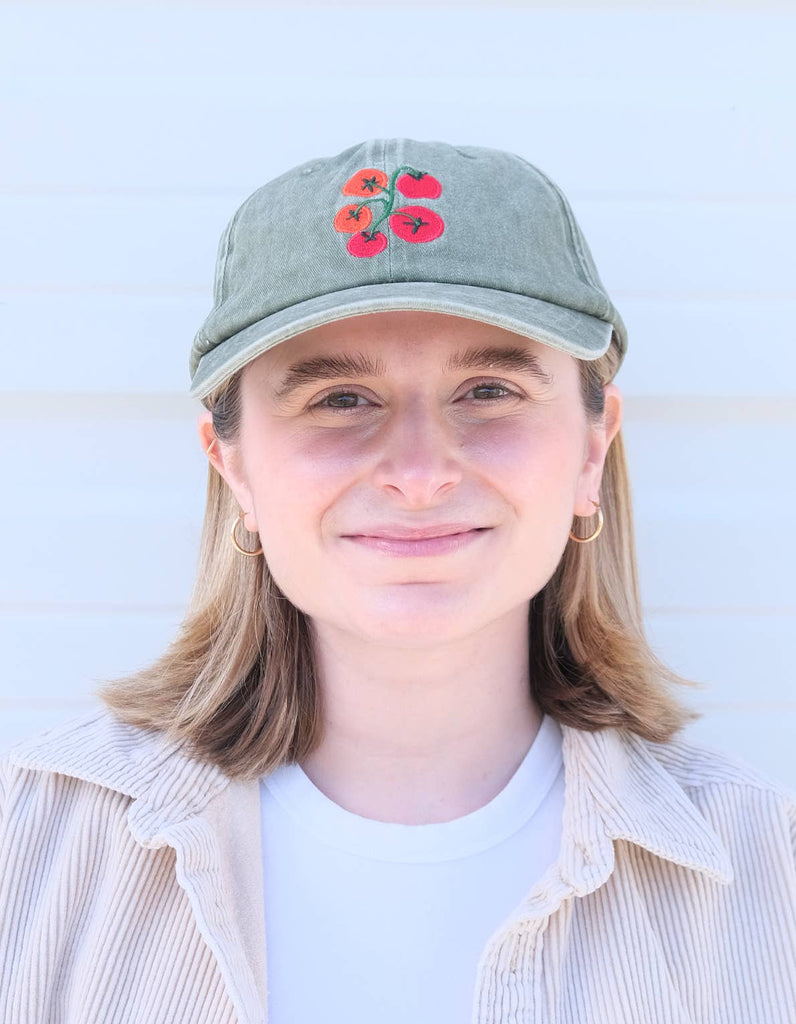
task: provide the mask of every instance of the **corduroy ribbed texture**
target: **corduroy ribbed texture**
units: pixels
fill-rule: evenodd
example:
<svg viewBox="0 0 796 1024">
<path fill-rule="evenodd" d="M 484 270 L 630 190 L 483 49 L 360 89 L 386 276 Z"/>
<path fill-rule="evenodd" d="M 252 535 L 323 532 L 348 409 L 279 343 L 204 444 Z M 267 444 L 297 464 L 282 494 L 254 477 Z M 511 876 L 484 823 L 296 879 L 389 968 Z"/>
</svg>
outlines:
<svg viewBox="0 0 796 1024">
<path fill-rule="evenodd" d="M 718 752 L 678 740 L 656 745 L 619 729 L 589 733 L 562 725 L 566 788 L 561 856 L 486 945 L 478 970 L 472 1024 L 794 1024 L 796 1012 L 796 871 L 793 864 L 796 799 L 783 785 Z M 216 769 L 193 761 L 152 734 L 122 725 L 103 710 L 17 748 L 4 762 L 0 798 L 0 1023 L 8 1024 L 265 1024 L 267 999 L 257 783 L 230 782 Z"/>
</svg>

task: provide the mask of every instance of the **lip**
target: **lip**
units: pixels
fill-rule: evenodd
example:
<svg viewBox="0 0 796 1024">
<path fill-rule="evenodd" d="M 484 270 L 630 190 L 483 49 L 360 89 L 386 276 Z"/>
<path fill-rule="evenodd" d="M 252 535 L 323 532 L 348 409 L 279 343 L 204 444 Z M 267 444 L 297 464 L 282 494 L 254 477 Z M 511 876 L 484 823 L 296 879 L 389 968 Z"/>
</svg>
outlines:
<svg viewBox="0 0 796 1024">
<path fill-rule="evenodd" d="M 402 540 L 421 540 L 465 533 L 482 528 L 475 527 L 470 523 L 450 523 L 421 527 L 403 527 L 391 524 L 376 526 L 358 534 L 347 536 L 359 538 L 363 537 Z"/>
<path fill-rule="evenodd" d="M 422 537 L 406 537 L 375 535 L 352 535 L 344 538 L 362 547 L 393 556 L 403 557 L 436 556 L 452 553 L 467 547 L 477 542 L 479 538 L 489 532 L 490 528 L 468 528 L 459 531 Z"/>
</svg>

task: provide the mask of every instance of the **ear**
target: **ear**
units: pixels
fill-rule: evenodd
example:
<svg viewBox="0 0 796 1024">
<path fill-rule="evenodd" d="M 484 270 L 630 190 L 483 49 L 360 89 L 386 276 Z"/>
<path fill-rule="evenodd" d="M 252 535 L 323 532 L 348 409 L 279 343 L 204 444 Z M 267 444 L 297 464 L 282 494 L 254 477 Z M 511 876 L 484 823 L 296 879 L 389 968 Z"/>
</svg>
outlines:
<svg viewBox="0 0 796 1024">
<path fill-rule="evenodd" d="M 213 428 L 211 411 L 205 411 L 200 414 L 197 424 L 200 443 L 211 465 L 222 477 L 232 491 L 242 511 L 247 513 L 243 520 L 244 527 L 251 532 L 258 532 L 255 515 L 253 511 L 253 499 L 241 467 L 241 462 L 237 448 L 217 438 Z"/>
<path fill-rule="evenodd" d="M 588 430 L 585 459 L 578 482 L 574 514 L 578 516 L 592 516 L 596 511 L 590 499 L 599 500 L 599 495 L 605 459 L 610 445 L 620 428 L 622 419 L 622 396 L 616 384 L 606 384 L 603 388 L 605 398 L 604 413 L 601 421 L 590 425 Z"/>
</svg>

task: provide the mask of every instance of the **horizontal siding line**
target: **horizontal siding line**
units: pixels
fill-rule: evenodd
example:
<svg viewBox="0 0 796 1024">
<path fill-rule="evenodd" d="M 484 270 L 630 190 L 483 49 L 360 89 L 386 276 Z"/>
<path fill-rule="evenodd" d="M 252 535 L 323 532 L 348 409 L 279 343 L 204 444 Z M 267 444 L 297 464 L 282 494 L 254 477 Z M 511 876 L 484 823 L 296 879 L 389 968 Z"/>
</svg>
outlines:
<svg viewBox="0 0 796 1024">
<path fill-rule="evenodd" d="M 66 709 L 86 709 L 97 706 L 98 700 L 84 697 L 38 697 L 32 696 L 16 697 L 2 696 L 0 700 L 0 708 L 12 712 L 61 708 Z M 748 700 L 728 701 L 706 701 L 700 701 L 698 706 L 692 705 L 695 709 L 703 712 L 730 711 L 768 713 L 796 712 L 796 701 L 752 701 Z M 98 687 L 105 681 L 98 681 Z"/>
<path fill-rule="evenodd" d="M 746 21 L 756 16 L 759 10 L 791 16 L 791 4 L 788 0 L 703 0 L 697 5 L 689 5 L 686 11 L 676 5 L 650 0 L 640 6 L 637 0 L 613 0 L 609 5 L 603 0 L 558 0 L 552 12 L 548 0 L 485 0 L 437 0 L 434 7 L 470 8 L 470 15 L 496 8 L 518 8 L 522 11 L 535 10 L 548 17 L 561 9 L 576 9 L 589 15 L 601 11 L 616 17 L 649 20 L 668 20 L 686 14 L 695 15 L 715 14 L 717 7 L 722 17 L 735 17 Z M 237 0 L 232 4 L 223 4 L 216 0 L 210 0 L 204 6 L 226 11 L 237 9 L 275 8 L 281 12 L 285 0 Z M 290 8 L 318 8 L 318 0 L 293 0 Z M 428 0 L 403 0 L 401 6 L 425 6 Z M 162 4 L 165 9 L 182 7 L 178 0 Z M 343 8 L 362 6 L 349 0 L 338 5 Z M 81 8 L 86 6 L 83 0 L 71 6 Z M 23 5 L 36 11 L 36 4 Z M 213 17 L 209 11 L 204 17 Z"/>
<path fill-rule="evenodd" d="M 697 710 L 705 712 L 728 711 L 742 711 L 746 713 L 754 712 L 763 713 L 789 713 L 796 712 L 796 701 L 756 701 L 741 700 L 737 701 L 704 701 L 699 704 Z"/>
<path fill-rule="evenodd" d="M 158 297 L 178 298 L 201 295 L 212 301 L 212 290 L 210 284 L 176 286 L 172 285 L 159 287 L 151 285 L 59 285 L 51 283 L 40 284 L 40 283 L 5 285 L 0 282 L 0 295 L 4 296 L 27 295 L 59 297 L 65 295 L 111 295 L 141 297 Z"/>
<path fill-rule="evenodd" d="M 127 185 L 92 185 L 43 183 L 21 183 L 9 182 L 0 184 L 0 196 L 19 196 L 46 197 L 63 196 L 100 197 L 117 196 L 127 198 L 172 198 L 176 197 L 193 198 L 215 198 L 219 197 L 246 198 L 248 185 L 237 186 L 231 185 L 188 187 L 175 187 Z M 754 193 L 749 193 L 749 201 L 754 201 Z M 255 184 L 248 191 L 253 191 L 259 186 Z M 766 196 L 758 196 L 758 200 L 765 200 Z"/>
<path fill-rule="evenodd" d="M 201 402 L 189 395 L 186 382 L 186 392 L 65 392 L 19 391 L 0 392 L 0 419 L 40 419 L 44 416 L 68 419 L 105 418 L 110 419 L 147 419 L 188 420 L 198 412 Z"/>
<path fill-rule="evenodd" d="M 187 605 L 178 603 L 133 602 L 129 603 L 109 602 L 5 601 L 0 601 L 0 612 L 4 615 L 22 614 L 43 615 L 56 614 L 60 616 L 68 615 L 77 617 L 82 616 L 148 616 L 157 615 L 180 616 L 184 615 Z"/>
<path fill-rule="evenodd" d="M 63 285 L 51 282 L 22 284 L 0 284 L 0 297 L 29 296 L 59 298 L 63 296 L 90 297 L 96 295 L 144 298 L 179 298 L 202 296 L 212 302 L 211 276 L 212 267 L 208 267 L 208 283 L 164 286 L 108 284 L 84 285 Z M 625 301 L 682 302 L 704 301 L 721 303 L 739 301 L 792 302 L 796 299 L 796 288 L 778 289 L 741 289 L 737 288 L 717 289 L 684 288 L 674 289 L 632 289 L 612 288 L 611 298 L 619 305 Z"/>
<path fill-rule="evenodd" d="M 715 616 L 720 617 L 789 618 L 796 617 L 796 606 L 781 605 L 777 606 L 767 606 L 762 604 L 751 606 L 701 606 L 697 607 L 677 605 L 654 605 L 644 606 L 643 611 L 645 618 L 656 617 L 706 617 Z"/>
<path fill-rule="evenodd" d="M 643 202 L 673 202 L 690 204 L 695 203 L 725 203 L 757 205 L 792 203 L 796 200 L 796 192 L 751 191 L 747 192 L 687 192 L 635 189 L 597 189 L 580 190 L 570 188 L 567 194 L 574 205 L 580 202 L 630 203 Z"/>
<path fill-rule="evenodd" d="M 30 390 L 0 392 L 0 421 L 51 418 L 68 420 L 103 419 L 112 420 L 141 419 L 189 420 L 200 411 L 201 401 L 188 395 L 187 391 L 93 392 L 67 391 L 50 392 Z M 769 424 L 796 422 L 796 396 L 770 396 L 762 397 L 729 394 L 717 396 L 648 395 L 624 395 L 625 423 L 644 421 L 706 423 L 727 426 L 752 423 Z"/>
<path fill-rule="evenodd" d="M 725 306 L 733 307 L 742 304 L 755 304 L 761 296 L 772 302 L 787 305 L 796 303 L 796 289 L 759 290 L 753 291 L 730 288 L 721 291 L 702 289 L 639 290 L 615 288 L 611 290 L 612 298 L 626 302 L 648 303 L 669 306 L 673 299 L 685 302 L 704 302 L 708 309 Z M 61 292 L 52 296 L 53 305 L 60 303 L 67 292 L 67 298 L 75 298 L 79 300 L 94 300 L 94 294 L 81 286 L 59 286 Z M 164 287 L 159 291 L 143 298 L 150 298 L 157 301 L 159 307 L 164 299 L 182 302 L 185 298 L 180 288 Z M 16 290 L 23 300 L 30 294 L 31 304 L 35 301 L 37 309 L 43 295 L 33 292 L 37 286 L 33 285 L 22 294 L 20 285 L 7 286 L 4 292 L 0 286 L 0 296 L 12 296 Z M 124 302 L 129 298 L 126 294 L 111 294 L 111 299 L 118 299 Z M 210 286 L 204 289 L 203 299 L 212 299 Z M 192 285 L 190 291 L 191 307 L 194 307 L 194 289 Z M 138 295 L 128 296 L 137 299 Z M 702 295 L 708 296 L 703 301 Z"/>
<path fill-rule="evenodd" d="M 82 601 L 0 601 L 0 615 L 46 615 L 51 614 L 76 616 L 150 616 L 154 615 L 183 616 L 187 608 L 187 603 L 170 603 Z M 705 617 L 749 618 L 764 619 L 796 618 L 796 605 L 715 606 L 649 605 L 643 607 L 644 618 Z"/>
<path fill-rule="evenodd" d="M 796 297 L 796 288 L 778 289 L 742 289 L 738 288 L 716 289 L 703 288 L 657 289 L 625 289 L 615 286 L 611 291 L 611 298 L 618 303 L 626 301 L 655 301 L 659 302 L 680 301 L 708 301 L 712 302 L 741 301 L 793 301 Z"/>
<path fill-rule="evenodd" d="M 18 196 L 47 198 L 58 196 L 146 198 L 212 198 L 225 197 L 243 199 L 265 182 L 192 187 L 172 186 L 62 184 L 51 182 L 12 182 L 0 183 L 0 196 Z M 796 202 L 796 192 L 684 192 L 636 189 L 626 190 L 587 190 L 569 189 L 568 196 L 573 203 L 588 202 L 622 203 L 631 202 L 727 203 L 756 205 L 790 203 Z"/>
<path fill-rule="evenodd" d="M 764 24 L 766 19 L 757 15 L 759 10 L 780 14 L 786 25 L 792 18 L 791 4 L 785 0 L 762 0 L 758 4 L 745 0 L 701 0 L 699 4 L 679 5 L 650 0 L 640 5 L 637 0 L 564 0 L 553 7 L 545 0 L 438 0 L 434 7 L 468 8 L 468 17 L 473 20 L 495 8 L 518 8 L 521 13 L 537 13 L 547 24 L 560 22 L 559 8 L 576 8 L 581 11 L 589 28 L 593 27 L 596 17 L 602 24 L 607 20 L 630 20 L 633 24 L 649 22 L 665 26 L 686 19 L 683 27 L 704 32 L 704 23 L 719 13 L 722 19 L 733 18 L 746 26 L 750 22 Z M 284 0 L 239 0 L 225 4 L 217 0 L 206 0 L 195 20 L 201 28 L 222 27 L 221 15 L 240 14 L 250 8 L 252 18 L 260 18 L 262 8 L 284 14 Z M 130 26 L 130 14 L 140 20 L 141 4 L 128 2 L 116 4 L 112 16 L 103 4 L 88 4 L 83 0 L 73 0 L 70 6 L 79 10 L 97 8 L 96 20 L 100 23 L 110 16 Z M 157 8 L 170 28 L 173 24 L 172 18 L 185 8 L 184 0 L 170 0 Z M 20 23 L 24 24 L 27 16 L 48 5 L 39 3 L 17 3 L 13 6 L 21 7 Z M 320 8 L 321 14 L 325 14 L 324 5 L 316 0 L 295 0 L 291 8 Z M 353 0 L 335 5 L 335 9 L 363 6 Z M 410 5 L 425 6 L 425 0 L 407 0 Z M 193 29 L 189 22 L 186 34 Z"/>
<path fill-rule="evenodd" d="M 758 397 L 728 394 L 719 396 L 659 396 L 625 395 L 623 402 L 625 421 L 684 422 L 728 426 L 734 423 L 757 424 L 796 423 L 796 396 L 778 396 Z M 618 382 L 621 391 L 622 383 L 619 377 Z"/>
<path fill-rule="evenodd" d="M 0 707 L 9 712 L 29 711 L 31 710 L 38 711 L 51 709 L 78 710 L 95 708 L 100 701 L 81 697 L 0 697 Z"/>
</svg>

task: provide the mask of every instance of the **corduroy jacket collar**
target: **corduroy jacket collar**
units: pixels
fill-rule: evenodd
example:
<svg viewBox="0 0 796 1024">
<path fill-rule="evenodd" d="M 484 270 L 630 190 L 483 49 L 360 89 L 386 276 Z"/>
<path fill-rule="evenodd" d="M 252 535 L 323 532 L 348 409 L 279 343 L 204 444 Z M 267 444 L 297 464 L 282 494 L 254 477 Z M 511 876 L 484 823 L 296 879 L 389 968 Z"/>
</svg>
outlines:
<svg viewBox="0 0 796 1024">
<path fill-rule="evenodd" d="M 123 724 L 105 710 L 98 710 L 15 747 L 7 759 L 21 768 L 70 776 L 129 797 L 128 823 L 132 838 L 144 848 L 172 847 L 176 852 L 176 879 L 189 897 L 200 932 L 214 953 L 241 1023 L 258 1024 L 266 1018 L 266 962 L 258 781 L 231 780 L 216 767 L 199 762 L 159 734 Z M 615 839 L 636 844 L 658 856 L 727 884 L 734 879 L 729 853 L 687 793 L 693 761 L 685 743 L 653 744 L 623 730 L 582 731 L 562 724 L 565 785 L 562 839 L 558 861 L 536 882 L 500 931 L 524 930 L 557 911 L 563 901 L 593 892 L 609 879 L 615 864 Z"/>
<path fill-rule="evenodd" d="M 678 755 L 689 745 L 676 739 L 667 744 L 651 743 L 626 730 L 610 728 L 589 732 L 561 724 L 565 773 L 565 808 L 561 863 L 562 875 L 577 896 L 593 890 L 609 873 L 613 863 L 612 840 L 619 839 L 634 843 L 662 858 L 728 883 L 734 877 L 728 855 L 718 836 L 689 798 L 683 772 L 676 769 L 687 760 Z M 130 819 L 138 840 L 148 845 L 186 818 L 201 813 L 210 801 L 228 787 L 231 781 L 219 768 L 197 761 L 160 734 L 123 724 L 102 708 L 14 747 L 10 757 L 17 766 L 69 775 L 126 794 L 136 802 Z"/>
</svg>

